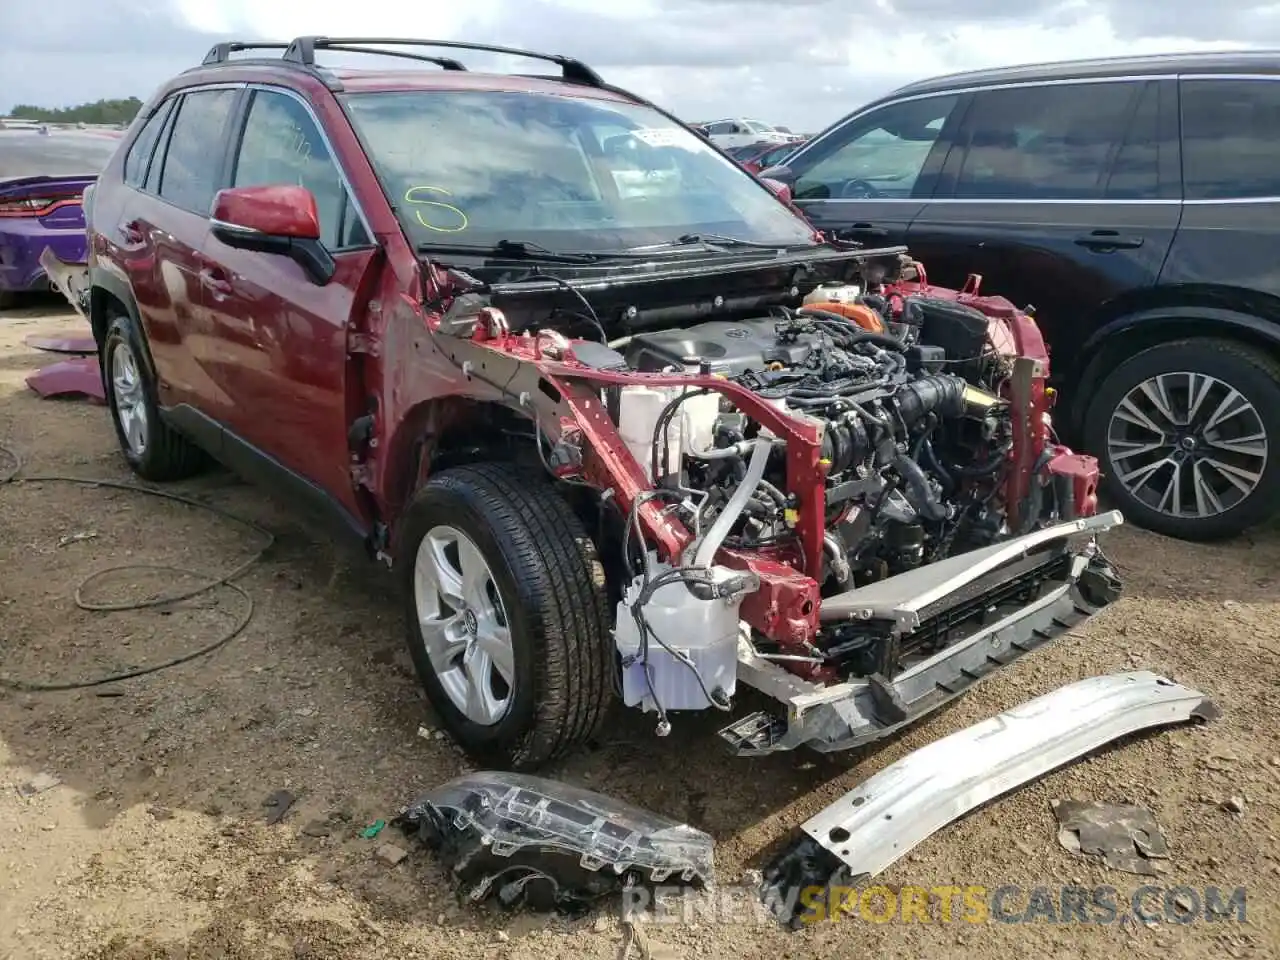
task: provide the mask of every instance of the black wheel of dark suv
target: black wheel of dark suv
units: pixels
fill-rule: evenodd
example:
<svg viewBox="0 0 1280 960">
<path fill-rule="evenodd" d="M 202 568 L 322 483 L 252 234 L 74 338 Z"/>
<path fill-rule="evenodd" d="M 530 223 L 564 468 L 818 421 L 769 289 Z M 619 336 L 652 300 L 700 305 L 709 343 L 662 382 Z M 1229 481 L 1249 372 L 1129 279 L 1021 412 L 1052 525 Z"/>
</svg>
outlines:
<svg viewBox="0 0 1280 960">
<path fill-rule="evenodd" d="M 1130 523 L 1184 540 L 1212 540 L 1233 536 L 1273 516 L 1280 505 L 1280 362 L 1257 349 L 1228 340 L 1192 339 L 1161 344 L 1131 356 L 1103 379 L 1087 411 L 1084 424 L 1086 448 L 1102 460 L 1105 488 Z"/>
<path fill-rule="evenodd" d="M 156 399 L 155 390 L 144 363 L 141 335 L 132 319 L 125 314 L 111 319 L 102 347 L 101 358 L 108 406 L 122 453 L 133 471 L 148 481 L 169 481 L 183 479 L 201 471 L 209 462 L 205 453 L 162 421 Z"/>
</svg>

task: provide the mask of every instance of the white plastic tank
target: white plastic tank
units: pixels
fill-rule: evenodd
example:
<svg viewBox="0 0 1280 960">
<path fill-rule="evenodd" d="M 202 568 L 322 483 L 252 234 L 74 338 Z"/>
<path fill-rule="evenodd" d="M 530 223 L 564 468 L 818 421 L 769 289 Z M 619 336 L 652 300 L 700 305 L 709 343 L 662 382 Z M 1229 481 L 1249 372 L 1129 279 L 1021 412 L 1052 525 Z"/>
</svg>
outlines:
<svg viewBox="0 0 1280 960">
<path fill-rule="evenodd" d="M 712 709 L 707 693 L 726 699 L 734 695 L 736 684 L 741 595 L 733 599 L 700 599 L 681 581 L 660 586 L 642 609 L 644 619 L 652 633 L 644 659 L 641 633 L 631 610 L 643 586 L 643 578 L 637 577 L 618 606 L 614 641 L 623 660 L 622 680 L 624 704 L 656 712 L 659 703 L 664 711 Z M 727 568 L 711 567 L 718 580 L 740 575 Z M 660 565 L 655 568 L 655 575 L 670 568 Z"/>
<path fill-rule="evenodd" d="M 660 415 L 667 406 L 689 387 L 652 387 L 637 385 L 622 388 L 620 396 L 618 429 L 620 436 L 651 482 L 655 481 L 651 470 L 654 430 Z M 667 457 L 670 473 L 675 474 L 681 470 L 683 450 L 690 449 L 707 449 L 713 441 L 714 424 L 719 408 L 720 395 L 714 392 L 689 397 L 680 404 L 678 414 L 673 417 L 666 432 Z"/>
<path fill-rule="evenodd" d="M 861 288 L 854 284 L 832 283 L 818 285 L 802 300 L 805 305 L 823 302 L 850 303 L 856 300 L 861 294 Z"/>
</svg>

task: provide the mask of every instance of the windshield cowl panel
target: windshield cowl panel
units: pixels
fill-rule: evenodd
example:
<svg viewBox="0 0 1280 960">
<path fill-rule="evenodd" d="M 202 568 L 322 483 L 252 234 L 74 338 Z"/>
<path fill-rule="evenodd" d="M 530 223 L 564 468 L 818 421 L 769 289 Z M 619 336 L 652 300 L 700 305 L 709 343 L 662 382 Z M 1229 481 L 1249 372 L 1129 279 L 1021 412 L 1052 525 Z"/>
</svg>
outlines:
<svg viewBox="0 0 1280 960">
<path fill-rule="evenodd" d="M 786 249 L 818 243 L 814 229 L 757 180 L 686 128 L 677 126 L 650 107 L 629 102 L 562 96 L 543 92 L 479 90 L 416 90 L 345 94 L 345 108 L 412 244 L 424 251 L 433 245 L 491 247 L 511 238 L 552 251 L 611 254 L 667 243 L 690 234 L 736 238 L 742 242 Z"/>
</svg>

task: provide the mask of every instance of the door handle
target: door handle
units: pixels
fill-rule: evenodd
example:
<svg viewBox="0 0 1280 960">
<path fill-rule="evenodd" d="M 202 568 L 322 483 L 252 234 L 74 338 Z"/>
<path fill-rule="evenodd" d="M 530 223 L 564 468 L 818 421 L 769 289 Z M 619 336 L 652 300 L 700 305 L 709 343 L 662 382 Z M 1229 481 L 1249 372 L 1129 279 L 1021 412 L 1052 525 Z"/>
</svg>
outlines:
<svg viewBox="0 0 1280 960">
<path fill-rule="evenodd" d="M 125 243 L 132 244 L 140 244 L 144 242 L 145 238 L 145 234 L 139 221 L 133 220 L 119 226 L 118 233 L 121 238 Z"/>
<path fill-rule="evenodd" d="M 199 276 L 201 285 L 217 300 L 222 300 L 231 296 L 234 291 L 233 285 L 221 270 L 210 268 L 200 270 Z"/>
<path fill-rule="evenodd" d="M 1123 235 L 1114 230 L 1100 229 L 1078 237 L 1074 240 L 1076 244 L 1099 252 L 1109 252 L 1120 249 L 1138 249 L 1144 244 L 1144 237 L 1133 235 Z"/>
</svg>

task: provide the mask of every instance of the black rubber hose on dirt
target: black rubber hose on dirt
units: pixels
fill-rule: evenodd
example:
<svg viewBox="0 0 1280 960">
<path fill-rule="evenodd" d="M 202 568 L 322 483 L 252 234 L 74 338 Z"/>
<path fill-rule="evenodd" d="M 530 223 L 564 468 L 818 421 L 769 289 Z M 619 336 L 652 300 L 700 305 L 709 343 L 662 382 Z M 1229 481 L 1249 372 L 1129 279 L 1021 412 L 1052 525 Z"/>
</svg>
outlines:
<svg viewBox="0 0 1280 960">
<path fill-rule="evenodd" d="M 77 585 L 74 595 L 76 606 L 86 611 L 111 612 L 155 608 L 174 604 L 224 586 L 243 598 L 243 610 L 236 623 L 214 641 L 190 653 L 159 663 L 90 680 L 46 683 L 16 680 L 0 672 L 0 688 L 23 692 L 58 692 L 94 688 L 155 673 L 184 664 L 213 653 L 241 634 L 251 621 L 255 611 L 254 599 L 246 590 L 234 582 L 258 562 L 275 541 L 274 534 L 254 522 L 217 507 L 185 496 L 140 485 L 111 480 L 59 475 L 20 476 L 24 465 L 21 456 L 10 447 L 0 444 L 0 456 L 10 461 L 9 466 L 0 468 L 0 486 L 33 483 L 57 483 L 116 490 L 167 500 L 202 510 L 244 526 L 263 537 L 263 545 L 249 558 L 225 574 L 218 575 L 167 565 L 129 564 L 113 566 L 96 571 Z M 89 586 L 104 576 L 128 570 L 176 573 L 202 581 L 201 585 L 182 592 L 139 601 L 94 601 L 85 598 Z"/>
</svg>

